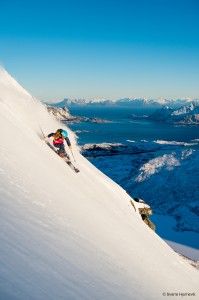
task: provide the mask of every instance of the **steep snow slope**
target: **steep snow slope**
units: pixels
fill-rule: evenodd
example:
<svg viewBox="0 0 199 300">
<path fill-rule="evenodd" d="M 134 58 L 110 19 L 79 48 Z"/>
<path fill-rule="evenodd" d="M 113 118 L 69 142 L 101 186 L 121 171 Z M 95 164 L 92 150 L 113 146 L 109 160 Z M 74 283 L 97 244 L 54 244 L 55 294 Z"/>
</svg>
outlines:
<svg viewBox="0 0 199 300">
<path fill-rule="evenodd" d="M 143 223 L 139 215 L 129 204 L 129 197 L 125 191 L 99 171 L 80 155 L 76 146 L 72 147 L 81 172 L 76 174 L 42 142 L 39 126 L 47 133 L 63 126 L 52 118 L 46 111 L 44 107 L 22 88 L 18 84 L 6 71 L 0 69 L 0 126 L 1 130 L 0 161 L 1 240 L 0 245 L 0 298 L 7 300 L 70 299 L 115 299 L 159 299 L 164 298 L 163 293 L 172 292 L 199 293 L 198 286 L 199 277 L 198 272 L 186 263 L 175 253 L 153 232 Z M 69 131 L 73 145 L 75 145 L 75 136 Z"/>
</svg>

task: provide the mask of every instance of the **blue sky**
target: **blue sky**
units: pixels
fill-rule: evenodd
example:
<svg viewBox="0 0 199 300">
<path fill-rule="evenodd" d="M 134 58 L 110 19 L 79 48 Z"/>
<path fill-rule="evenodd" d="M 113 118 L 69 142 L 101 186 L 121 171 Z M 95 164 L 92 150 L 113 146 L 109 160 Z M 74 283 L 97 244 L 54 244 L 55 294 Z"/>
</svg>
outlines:
<svg viewBox="0 0 199 300">
<path fill-rule="evenodd" d="M 53 0 L 49 1 L 43 0 L 17 0 L 0 0 L 1 13 L 0 22 L 0 63 L 29 91 L 35 96 L 42 100 L 62 99 L 66 97 L 73 98 L 112 98 L 135 97 L 157 98 L 159 97 L 175 99 L 185 97 L 199 98 L 199 0 L 70 0 Z"/>
</svg>

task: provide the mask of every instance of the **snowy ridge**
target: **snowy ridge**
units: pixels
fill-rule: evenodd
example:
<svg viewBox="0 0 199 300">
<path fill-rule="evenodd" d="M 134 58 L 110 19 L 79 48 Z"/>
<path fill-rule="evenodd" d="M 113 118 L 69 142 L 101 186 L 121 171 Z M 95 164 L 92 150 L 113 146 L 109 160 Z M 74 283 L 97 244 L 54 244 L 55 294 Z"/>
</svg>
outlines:
<svg viewBox="0 0 199 300">
<path fill-rule="evenodd" d="M 124 190 L 98 170 L 79 154 L 79 150 L 75 145 L 75 137 L 69 129 L 69 136 L 72 141 L 74 154 L 81 172 L 77 175 L 41 141 L 40 125 L 46 134 L 64 126 L 59 123 L 47 113 L 46 109 L 17 83 L 5 70 L 0 71 L 0 123 L 2 142 L 0 146 L 0 177 L 1 187 L 0 192 L 1 210 L 0 275 L 0 293 L 1 299 L 15 299 L 20 300 L 35 299 L 62 300 L 91 299 L 123 300 L 142 299 L 162 299 L 164 292 L 182 292 L 199 294 L 198 285 L 199 273 L 181 259 L 174 251 L 143 223 L 139 214 L 133 209 L 129 202 L 130 198 Z"/>
</svg>

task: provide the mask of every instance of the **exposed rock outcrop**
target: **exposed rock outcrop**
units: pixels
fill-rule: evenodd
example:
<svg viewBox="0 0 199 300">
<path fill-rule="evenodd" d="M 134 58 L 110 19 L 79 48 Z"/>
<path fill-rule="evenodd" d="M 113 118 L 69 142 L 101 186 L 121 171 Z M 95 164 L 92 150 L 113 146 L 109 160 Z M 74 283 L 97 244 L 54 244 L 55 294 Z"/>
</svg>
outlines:
<svg viewBox="0 0 199 300">
<path fill-rule="evenodd" d="M 156 228 L 155 226 L 149 218 L 149 217 L 147 216 L 152 215 L 152 210 L 150 206 L 145 203 L 145 201 L 139 198 L 133 198 L 133 200 L 137 202 L 136 205 L 141 216 L 143 221 L 144 221 L 154 232 Z M 131 199 L 131 203 L 134 208 L 135 209 L 136 209 L 134 204 L 132 200 Z"/>
<path fill-rule="evenodd" d="M 89 122 L 92 123 L 109 123 L 110 121 L 103 119 L 95 117 L 91 118 L 86 117 L 82 116 L 72 116 L 69 111 L 67 107 L 54 107 L 56 106 L 45 105 L 45 106 L 47 110 L 50 114 L 54 115 L 54 117 L 60 121 L 65 121 L 71 123 Z"/>
<path fill-rule="evenodd" d="M 60 108 L 58 107 L 53 107 L 49 105 L 45 105 L 47 110 L 50 114 L 54 115 L 55 118 L 61 121 L 66 120 L 71 120 L 73 118 L 70 113 L 68 109 L 67 108 L 67 107 Z"/>
</svg>

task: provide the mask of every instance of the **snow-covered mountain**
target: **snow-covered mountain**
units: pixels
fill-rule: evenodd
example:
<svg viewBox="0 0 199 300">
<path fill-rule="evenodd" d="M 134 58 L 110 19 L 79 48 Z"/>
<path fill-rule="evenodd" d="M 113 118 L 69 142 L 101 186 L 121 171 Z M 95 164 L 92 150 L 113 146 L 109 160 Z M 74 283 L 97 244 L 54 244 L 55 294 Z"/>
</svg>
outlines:
<svg viewBox="0 0 199 300">
<path fill-rule="evenodd" d="M 161 98 L 155 99 L 138 98 L 133 98 L 111 99 L 90 99 L 90 100 L 82 98 L 83 99 L 70 99 L 66 98 L 60 102 L 55 101 L 50 103 L 49 104 L 56 107 L 61 107 L 68 106 L 66 107 L 75 106 L 134 106 L 138 107 L 157 106 L 163 106 L 168 105 L 174 107 L 185 105 L 189 104 L 194 101 L 199 104 L 199 99 L 192 99 L 188 98 L 178 99 L 165 99 Z"/>
<path fill-rule="evenodd" d="M 158 299 L 165 298 L 163 293 L 190 293 L 198 295 L 199 291 L 198 287 L 199 273 L 179 256 L 158 236 L 144 224 L 138 211 L 138 203 L 134 202 L 136 212 L 130 203 L 130 196 L 119 186 L 107 177 L 80 155 L 73 133 L 49 115 L 44 106 L 20 86 L 5 70 L 0 69 L 0 124 L 1 132 L 0 155 L 0 199 L 1 203 L 0 280 L 0 298 L 8 300 L 46 299 L 51 300 L 82 300 L 105 299 L 109 300 Z M 76 174 L 41 140 L 42 136 L 40 127 L 45 134 L 53 132 L 60 127 L 67 129 L 73 146 L 73 150 L 80 173 Z M 172 299 L 179 299 L 179 295 L 175 295 Z"/>
<path fill-rule="evenodd" d="M 199 104 L 197 103 L 190 103 L 189 105 L 185 106 L 182 107 L 178 109 L 174 109 L 168 106 L 164 106 L 163 108 L 159 109 L 152 114 L 152 115 L 148 118 L 156 121 L 173 122 L 183 124 L 199 124 Z"/>
<path fill-rule="evenodd" d="M 171 115 L 173 111 L 173 109 L 172 108 L 168 106 L 164 106 L 163 108 L 157 110 L 150 116 L 148 117 L 151 119 L 157 121 L 166 121 Z"/>
</svg>

